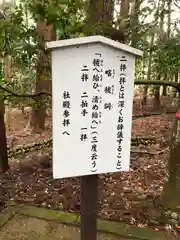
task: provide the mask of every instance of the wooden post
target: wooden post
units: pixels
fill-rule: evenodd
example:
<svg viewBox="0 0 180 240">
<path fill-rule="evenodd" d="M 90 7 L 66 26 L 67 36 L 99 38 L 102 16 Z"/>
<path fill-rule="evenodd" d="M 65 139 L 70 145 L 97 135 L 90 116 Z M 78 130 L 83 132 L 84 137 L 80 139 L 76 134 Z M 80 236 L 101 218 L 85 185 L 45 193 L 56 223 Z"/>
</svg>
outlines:
<svg viewBox="0 0 180 240">
<path fill-rule="evenodd" d="M 96 220 L 98 201 L 98 175 L 87 175 L 89 176 L 84 176 L 82 177 L 81 188 L 81 234 L 81 240 L 96 240 L 97 238 L 97 227 Z"/>
<path fill-rule="evenodd" d="M 4 103 L 2 98 L 0 96 L 0 173 L 4 173 L 5 172 L 9 169 L 8 158 L 7 149 L 7 145 L 6 132 L 4 120 Z M 1 92 L 0 92 L 1 95 L 3 93 Z"/>
<path fill-rule="evenodd" d="M 132 115 L 133 89 L 133 83 L 135 68 L 135 56 L 142 55 L 141 51 L 120 44 L 101 36 L 90 36 L 88 37 L 72 39 L 47 43 L 47 48 L 54 49 L 52 55 L 53 74 L 52 75 L 53 84 L 52 88 L 53 92 L 53 176 L 54 179 L 81 176 L 82 183 L 81 188 L 81 240 L 97 240 L 97 230 L 96 217 L 98 201 L 98 174 L 104 174 L 109 172 L 129 171 L 130 140 Z M 113 82 L 117 83 L 100 91 L 102 84 L 106 85 L 105 74 L 110 78 L 114 78 Z M 116 61 L 113 65 L 114 69 L 105 70 L 106 65 L 110 64 L 108 58 L 112 58 Z M 105 116 L 101 123 L 101 117 L 100 108 L 102 101 L 108 103 L 107 107 L 103 107 L 102 116 Z M 73 66 L 69 75 L 67 67 L 67 63 Z M 116 125 L 115 132 L 106 126 Z M 112 94 L 112 102 L 109 102 L 109 96 L 106 94 Z M 78 62 L 73 56 L 78 54 Z M 124 110 L 124 100 L 128 102 Z M 123 99 L 122 104 L 114 104 L 114 102 L 118 103 Z M 96 80 L 99 84 L 94 84 L 92 80 Z M 110 137 L 105 138 L 103 132 Z M 123 145 L 127 145 L 127 149 L 123 149 Z M 105 45 L 109 46 L 107 53 Z M 127 79 L 131 79 L 126 86 Z M 126 65 L 126 61 L 132 66 Z M 83 97 L 87 98 L 82 102 Z M 108 112 L 113 108 L 112 113 Z M 88 44 L 88 49 L 84 46 Z M 76 161 L 76 165 L 73 165 L 74 161 Z M 104 162 L 108 163 L 104 167 Z M 60 100 L 63 104 L 59 105 Z M 61 161 L 58 160 L 61 155 Z M 119 78 L 122 74 L 124 76 Z M 124 125 L 126 125 L 123 131 Z"/>
</svg>

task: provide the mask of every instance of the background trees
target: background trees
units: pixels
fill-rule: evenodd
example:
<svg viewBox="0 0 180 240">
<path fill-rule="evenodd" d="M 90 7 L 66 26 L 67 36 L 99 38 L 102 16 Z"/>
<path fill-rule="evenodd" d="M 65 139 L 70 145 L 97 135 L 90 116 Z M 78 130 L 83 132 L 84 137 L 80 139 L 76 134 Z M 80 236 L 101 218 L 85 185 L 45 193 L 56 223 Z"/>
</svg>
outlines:
<svg viewBox="0 0 180 240">
<path fill-rule="evenodd" d="M 12 106 L 21 108 L 23 112 L 25 107 L 31 107 L 29 122 L 27 128 L 36 133 L 44 131 L 46 119 L 47 110 L 51 109 L 51 100 L 45 95 L 31 98 L 17 97 L 1 88 L 3 87 L 21 95 L 31 94 L 41 92 L 51 92 L 51 70 L 50 65 L 51 61 L 49 53 L 45 48 L 45 42 L 47 41 L 71 38 L 87 35 L 100 34 L 121 42 L 127 43 L 144 51 L 143 57 L 139 59 L 137 65 L 136 80 L 150 81 L 154 80 L 163 81 L 168 81 L 179 83 L 180 55 L 180 46 L 179 17 L 178 12 L 179 10 L 178 1 L 168 0 L 164 1 L 160 0 L 145 1 L 141 0 L 123 0 L 119 1 L 111 0 L 72 0 L 68 1 L 56 0 L 49 1 L 31 0 L 21 0 L 18 4 L 1 10 L 6 16 L 4 20 L 1 16 L 0 23 L 0 48 L 1 52 L 0 97 L 0 139 L 5 143 L 6 141 L 4 123 L 4 118 L 6 121 L 6 127 L 8 127 L 8 115 L 11 111 Z M 177 95 L 171 87 L 149 84 L 144 86 L 139 86 L 135 88 L 141 101 L 142 107 L 146 105 L 150 94 L 154 96 L 154 108 L 159 109 L 161 106 L 161 95 L 166 96 L 166 95 L 175 97 Z M 169 182 L 173 182 L 174 190 L 178 187 L 180 183 L 176 181 L 179 177 L 179 152 L 178 137 L 172 137 L 172 146 L 171 159 L 169 162 Z M 5 171 L 8 169 L 7 154 L 7 147 L 4 143 L 0 152 L 1 171 Z M 179 122 L 176 120 L 174 124 L 174 134 L 179 135 L 178 131 Z"/>
</svg>

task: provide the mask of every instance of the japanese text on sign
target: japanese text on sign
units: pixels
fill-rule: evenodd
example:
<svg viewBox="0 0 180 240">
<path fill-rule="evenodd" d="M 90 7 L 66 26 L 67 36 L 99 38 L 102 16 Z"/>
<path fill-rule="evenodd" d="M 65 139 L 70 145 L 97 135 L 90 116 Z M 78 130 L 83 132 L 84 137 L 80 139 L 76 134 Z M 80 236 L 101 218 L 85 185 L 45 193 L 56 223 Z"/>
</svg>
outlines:
<svg viewBox="0 0 180 240">
<path fill-rule="evenodd" d="M 122 57 L 120 60 L 120 68 L 119 85 L 119 99 L 118 103 L 119 113 L 118 119 L 117 132 L 117 141 L 118 145 L 117 150 L 117 164 L 116 169 L 119 170 L 122 168 L 122 164 L 121 162 L 122 156 L 121 151 L 122 153 L 122 143 L 124 136 L 123 132 L 124 126 L 124 122 L 123 115 L 125 103 L 124 100 L 124 85 L 126 81 L 126 68 L 127 70 L 126 61 L 127 61 L 125 57 L 126 56 L 122 56 Z"/>
<path fill-rule="evenodd" d="M 99 49 L 96 44 L 89 47 L 85 46 L 81 46 L 77 48 L 65 49 L 56 57 L 57 61 L 54 71 L 53 102 L 53 158 L 55 162 L 54 167 L 53 174 L 57 176 L 66 177 L 87 175 L 111 172 L 125 171 L 129 170 L 130 143 L 131 135 L 132 113 L 133 91 L 133 78 L 135 67 L 135 57 L 124 52 L 117 52 L 110 48 L 103 47 Z M 67 63 L 70 64 L 71 72 L 67 67 Z M 61 70 L 58 65 L 62 63 Z M 78 52 L 82 52 L 76 58 Z M 66 64 L 64 62 L 65 58 Z"/>
</svg>

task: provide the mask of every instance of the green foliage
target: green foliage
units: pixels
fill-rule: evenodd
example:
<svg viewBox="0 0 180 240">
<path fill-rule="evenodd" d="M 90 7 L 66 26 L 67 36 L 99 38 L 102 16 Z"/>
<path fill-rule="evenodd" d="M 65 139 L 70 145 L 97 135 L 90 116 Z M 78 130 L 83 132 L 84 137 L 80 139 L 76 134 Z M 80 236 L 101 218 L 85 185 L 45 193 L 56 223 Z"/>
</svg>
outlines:
<svg viewBox="0 0 180 240">
<path fill-rule="evenodd" d="M 83 1 L 77 0 L 54 0 L 50 1 L 32 0 L 28 1 L 26 0 L 25 3 L 31 15 L 35 22 L 39 21 L 43 21 L 50 25 L 51 24 L 53 24 L 54 30 L 58 32 L 59 38 L 63 39 L 71 37 L 79 28 L 79 24 L 81 24 L 83 19 L 84 19 L 84 13 L 83 8 L 84 4 Z"/>
<path fill-rule="evenodd" d="M 180 71 L 180 43 L 179 45 L 180 40 L 180 36 L 176 36 L 176 37 L 168 39 L 168 40 L 164 42 L 159 42 L 159 40 L 154 48 L 154 57 L 153 55 L 154 62 L 153 67 L 154 71 L 161 73 L 159 74 L 164 74 L 166 73 L 171 74 L 175 74 L 175 73 Z"/>
<path fill-rule="evenodd" d="M 30 93 L 34 90 L 36 74 L 37 57 L 39 52 L 44 46 L 44 40 L 42 36 L 38 36 L 36 29 L 36 25 L 37 21 L 42 21 L 48 24 L 53 24 L 53 29 L 56 33 L 57 39 L 64 39 L 80 35 L 85 16 L 84 5 L 83 1 L 77 0 L 54 0 L 50 1 L 30 0 L 22 0 L 20 4 L 6 12 L 6 20 L 0 20 L 0 59 L 6 54 L 10 55 L 12 60 L 11 65 L 11 76 L 7 83 L 16 93 Z M 9 101 L 16 104 L 21 100 L 17 98 L 10 98 Z M 5 39 L 8 40 L 5 44 L 9 47 L 4 48 Z M 1 79 L 3 79 L 2 68 L 1 69 Z M 23 99 L 23 103 L 28 104 L 28 102 L 26 103 Z"/>
<path fill-rule="evenodd" d="M 37 56 L 39 52 L 44 46 L 44 39 L 37 35 L 36 24 L 39 20 L 53 25 L 53 30 L 56 34 L 57 39 L 65 39 L 89 34 L 93 35 L 97 33 L 104 34 L 104 26 L 100 25 L 88 26 L 86 22 L 87 13 L 86 14 L 89 1 L 77 0 L 43 0 L 21 0 L 20 4 L 10 10 L 6 11 L 7 20 L 0 20 L 0 59 L 6 54 L 10 54 L 12 60 L 11 67 L 11 75 L 8 84 L 14 91 L 24 93 L 22 92 L 30 93 L 34 90 L 36 75 Z M 146 76 L 149 56 L 152 51 L 152 78 L 157 80 L 157 75 L 161 73 L 163 74 L 168 73 L 168 75 L 179 71 L 180 61 L 180 49 L 179 45 L 180 39 L 180 33 L 178 27 L 179 18 L 177 18 L 172 25 L 173 36 L 169 40 L 165 38 L 160 40 L 157 38 L 159 29 L 157 25 L 159 24 L 158 20 L 163 15 L 167 16 L 168 14 L 166 4 L 158 12 L 154 1 L 145 2 L 138 11 L 139 16 L 135 26 L 130 13 L 127 19 L 123 19 L 119 15 L 113 22 L 114 26 L 120 26 L 122 21 L 127 23 L 125 31 L 130 36 L 134 28 L 136 30 L 137 38 L 137 48 L 143 50 L 144 56 L 137 61 L 136 79 L 142 79 Z M 150 35 L 155 34 L 155 41 L 154 46 L 150 48 Z M 4 78 L 2 72 L 2 67 L 1 65 L 0 82 Z M 154 18 L 147 22 L 148 16 L 154 16 Z M 20 100 L 12 100 L 15 104 Z"/>
<path fill-rule="evenodd" d="M 3 70 L 2 61 L 0 61 L 0 85 L 2 83 L 3 79 Z M 0 58 L 0 60 L 1 60 L 1 59 Z"/>
</svg>

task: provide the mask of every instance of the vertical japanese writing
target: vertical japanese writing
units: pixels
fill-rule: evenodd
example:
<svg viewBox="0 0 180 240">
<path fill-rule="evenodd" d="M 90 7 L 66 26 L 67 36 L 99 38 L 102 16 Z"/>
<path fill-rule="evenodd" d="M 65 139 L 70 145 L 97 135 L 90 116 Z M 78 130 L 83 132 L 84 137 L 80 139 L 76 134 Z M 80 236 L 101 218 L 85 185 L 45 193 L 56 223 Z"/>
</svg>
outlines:
<svg viewBox="0 0 180 240">
<path fill-rule="evenodd" d="M 114 87 L 115 87 L 113 83 L 112 85 L 112 81 L 109 83 L 111 84 L 106 85 L 104 89 L 105 94 L 112 94 L 113 96 L 114 92 Z M 111 69 L 109 67 L 106 71 L 105 69 L 105 76 L 109 77 L 108 78 L 108 80 L 112 80 L 113 80 L 113 79 L 115 76 L 115 69 Z M 110 102 L 105 102 L 104 105 L 104 109 L 107 110 L 111 110 L 113 108 L 113 104 Z"/>
<path fill-rule="evenodd" d="M 118 142 L 117 151 L 117 160 L 116 169 L 119 170 L 122 168 L 122 164 L 121 160 L 122 156 L 122 142 L 124 138 L 123 132 L 124 126 L 124 122 L 123 115 L 125 103 L 124 100 L 124 87 L 126 80 L 126 71 L 127 67 L 126 63 L 127 61 L 125 56 L 122 56 L 121 60 L 120 58 L 120 68 L 119 85 L 119 93 L 118 106 L 119 112 L 118 116 L 117 133 L 117 144 Z"/>
<path fill-rule="evenodd" d="M 82 82 L 87 82 L 89 78 L 88 74 L 89 70 L 86 65 L 83 65 L 82 70 L 81 68 L 82 73 L 81 78 Z"/>
<path fill-rule="evenodd" d="M 115 87 L 114 84 L 110 83 L 111 84 L 107 84 L 104 88 L 104 92 L 107 94 L 114 94 Z M 115 76 L 115 69 L 108 69 L 106 70 L 105 71 L 105 75 L 109 76 L 107 77 L 110 78 L 114 78 Z"/>
<path fill-rule="evenodd" d="M 68 91 L 64 91 L 63 96 L 62 109 L 63 107 L 63 123 L 62 123 L 64 127 L 64 130 L 63 135 L 66 134 L 66 135 L 70 135 L 70 133 L 68 131 L 68 127 L 70 124 L 70 93 Z"/>
<path fill-rule="evenodd" d="M 93 65 L 93 69 L 92 86 L 95 93 L 94 94 L 92 98 L 92 112 L 91 137 L 91 158 L 92 166 L 91 170 L 92 172 L 96 172 L 97 170 L 98 150 L 98 126 L 101 122 L 101 118 L 100 105 L 102 101 L 102 99 L 99 95 L 100 89 L 102 87 L 103 75 L 103 69 L 102 71 L 103 65 L 103 61 L 101 53 L 95 53 L 95 56 L 92 63 Z"/>
<path fill-rule="evenodd" d="M 97 53 L 96 55 L 95 53 L 95 58 L 93 60 L 93 80 L 92 78 L 93 85 L 93 89 L 98 91 L 99 92 L 100 90 L 101 85 L 102 87 L 102 79 L 103 77 L 102 72 L 103 60 L 101 58 L 101 54 Z"/>
<path fill-rule="evenodd" d="M 80 105 L 82 110 L 81 111 L 81 115 L 85 118 L 88 113 L 88 97 L 87 92 L 83 92 L 81 96 L 81 101 Z M 89 70 L 86 65 L 83 65 L 82 69 L 81 70 L 81 79 L 83 83 L 84 83 L 88 82 L 89 78 Z M 87 127 L 85 126 L 81 128 L 81 132 L 80 139 L 83 143 L 84 142 L 88 140 Z"/>
</svg>

